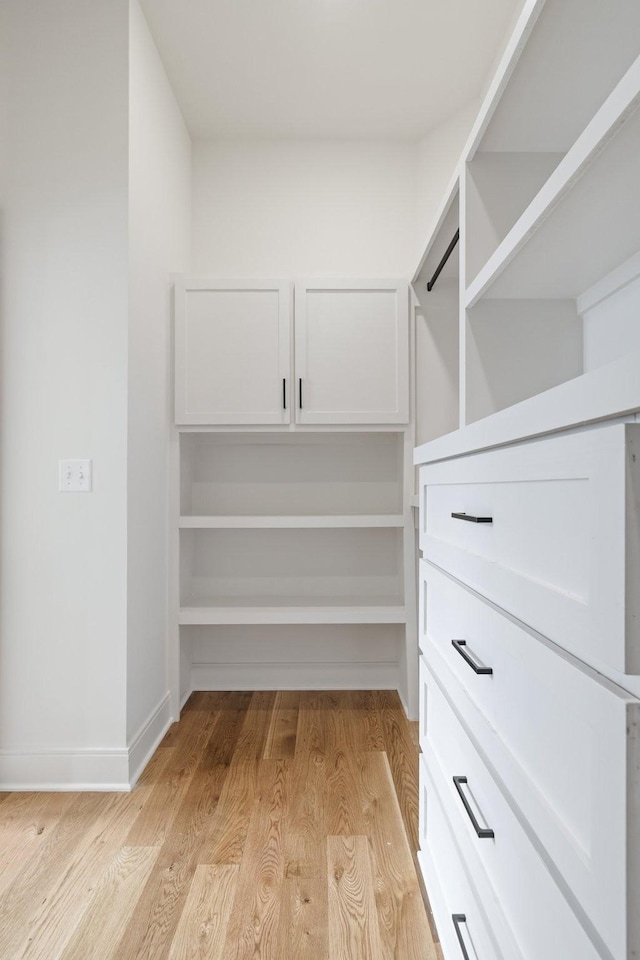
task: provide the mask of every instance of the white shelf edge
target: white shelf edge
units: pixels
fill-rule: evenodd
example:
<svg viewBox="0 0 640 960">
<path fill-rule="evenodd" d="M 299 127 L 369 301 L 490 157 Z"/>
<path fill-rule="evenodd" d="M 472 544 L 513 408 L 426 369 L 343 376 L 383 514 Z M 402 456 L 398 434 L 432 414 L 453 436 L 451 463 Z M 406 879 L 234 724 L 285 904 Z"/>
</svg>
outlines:
<svg viewBox="0 0 640 960">
<path fill-rule="evenodd" d="M 334 435 L 339 434 L 404 434 L 409 430 L 408 422 L 305 423 L 271 423 L 233 424 L 213 423 L 187 424 L 174 422 L 173 426 L 179 435 L 215 435 L 222 436 L 227 434 L 240 436 L 253 434 L 261 437 L 285 435 L 294 436 L 298 435 L 319 436 L 326 434 Z"/>
<path fill-rule="evenodd" d="M 302 606 L 270 607 L 266 605 L 261 607 L 180 607 L 178 625 L 250 625 L 279 624 L 385 624 L 404 624 L 408 618 L 404 606 L 352 606 L 342 607 Z"/>
<path fill-rule="evenodd" d="M 454 172 L 448 184 L 442 199 L 438 207 L 436 215 L 430 230 L 427 233 L 427 238 L 422 255 L 414 272 L 411 282 L 412 287 L 418 280 L 421 272 L 427 259 L 439 232 L 442 227 L 451 207 L 459 192 L 461 169 L 461 164 L 459 161 L 455 167 Z"/>
<path fill-rule="evenodd" d="M 278 515 L 220 516 L 194 516 L 182 515 L 179 520 L 179 529 L 288 529 L 357 528 L 402 528 L 406 521 L 402 514 L 380 515 L 296 515 L 292 516 Z"/>
<path fill-rule="evenodd" d="M 566 429 L 583 426 L 616 417 L 625 417 L 640 410 L 640 350 L 628 355 L 495 413 L 414 449 L 414 465 L 445 459 Z"/>
<path fill-rule="evenodd" d="M 640 99 L 640 55 L 626 73 L 549 178 L 466 290 L 464 307 L 470 310 L 486 293 L 535 232 L 577 182 L 597 156 L 602 152 L 628 116 L 633 112 Z"/>
</svg>

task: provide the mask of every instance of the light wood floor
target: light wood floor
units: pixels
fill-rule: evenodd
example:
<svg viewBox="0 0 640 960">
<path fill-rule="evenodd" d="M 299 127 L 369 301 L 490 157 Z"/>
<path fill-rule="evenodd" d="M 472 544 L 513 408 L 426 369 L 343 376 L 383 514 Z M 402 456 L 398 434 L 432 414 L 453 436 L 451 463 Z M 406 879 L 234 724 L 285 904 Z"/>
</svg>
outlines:
<svg viewBox="0 0 640 960">
<path fill-rule="evenodd" d="M 396 693 L 286 693 L 196 693 L 160 746 L 132 794 L 3 794 L 0 800 L 0 957 L 4 960 L 284 960 L 429 960 L 437 956 L 411 855 L 417 846 L 417 748 Z"/>
</svg>

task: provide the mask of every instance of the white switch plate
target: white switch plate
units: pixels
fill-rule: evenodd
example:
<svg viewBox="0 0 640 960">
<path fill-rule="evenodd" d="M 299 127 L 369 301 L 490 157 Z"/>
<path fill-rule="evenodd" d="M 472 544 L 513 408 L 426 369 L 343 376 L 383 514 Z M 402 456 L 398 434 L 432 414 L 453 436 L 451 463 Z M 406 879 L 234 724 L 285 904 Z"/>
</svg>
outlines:
<svg viewBox="0 0 640 960">
<path fill-rule="evenodd" d="M 89 459 L 67 459 L 59 461 L 59 490 L 63 492 L 90 492 L 92 488 L 92 461 Z"/>
</svg>

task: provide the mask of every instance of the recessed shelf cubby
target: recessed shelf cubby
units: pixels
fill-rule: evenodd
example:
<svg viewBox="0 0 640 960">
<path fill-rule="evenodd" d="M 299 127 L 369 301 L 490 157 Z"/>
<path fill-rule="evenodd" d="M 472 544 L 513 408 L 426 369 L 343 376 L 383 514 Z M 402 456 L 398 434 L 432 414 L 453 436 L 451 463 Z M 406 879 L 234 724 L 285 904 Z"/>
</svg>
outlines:
<svg viewBox="0 0 640 960">
<path fill-rule="evenodd" d="M 404 607 L 402 568 L 401 532 L 394 529 L 337 529 L 181 530 L 181 611 L 216 609 L 205 616 L 213 617 L 213 622 L 234 622 L 238 614 L 229 612 L 233 608 L 277 608 L 286 612 L 278 614 L 288 619 L 287 608 L 308 608 Z M 199 614 L 185 614 L 189 622 Z M 252 615 L 243 613 L 243 622 Z"/>
<path fill-rule="evenodd" d="M 403 510 L 403 435 L 395 432 L 381 433 L 283 434 L 243 434 L 181 433 L 181 517 L 283 517 L 332 517 L 401 515 Z"/>
</svg>

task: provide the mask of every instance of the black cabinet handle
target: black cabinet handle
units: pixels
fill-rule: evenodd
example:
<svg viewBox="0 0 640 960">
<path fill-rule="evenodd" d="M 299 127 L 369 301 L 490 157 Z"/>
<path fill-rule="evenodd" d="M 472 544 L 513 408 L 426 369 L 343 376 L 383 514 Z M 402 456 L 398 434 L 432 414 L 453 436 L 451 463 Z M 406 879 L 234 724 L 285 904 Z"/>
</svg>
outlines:
<svg viewBox="0 0 640 960">
<path fill-rule="evenodd" d="M 282 380 L 282 395 L 283 409 L 287 410 L 286 393 L 286 380 L 284 377 Z"/>
<path fill-rule="evenodd" d="M 451 644 L 464 660 L 473 670 L 478 675 L 492 675 L 493 671 L 492 668 L 478 665 L 471 657 L 467 651 L 461 649 L 466 646 L 466 640 L 452 640 Z"/>
<path fill-rule="evenodd" d="M 460 928 L 461 924 L 466 924 L 466 914 L 453 914 L 452 919 L 458 940 L 464 960 L 470 960 L 462 935 Z"/>
<path fill-rule="evenodd" d="M 299 378 L 299 409 L 303 409 L 303 403 L 302 382 L 302 378 Z"/>
<path fill-rule="evenodd" d="M 479 517 L 475 516 L 462 512 L 452 512 L 450 517 L 460 520 L 476 523 L 493 523 L 493 517 Z"/>
<path fill-rule="evenodd" d="M 466 776 L 453 776 L 453 782 L 476 833 L 479 838 L 483 839 L 495 837 L 494 831 L 489 828 L 482 828 L 479 824 L 469 803 L 462 789 L 462 785 L 468 782 Z"/>
</svg>

